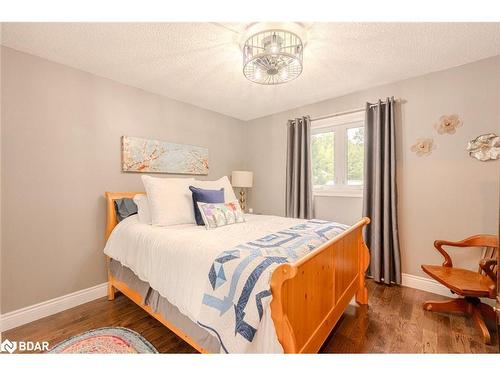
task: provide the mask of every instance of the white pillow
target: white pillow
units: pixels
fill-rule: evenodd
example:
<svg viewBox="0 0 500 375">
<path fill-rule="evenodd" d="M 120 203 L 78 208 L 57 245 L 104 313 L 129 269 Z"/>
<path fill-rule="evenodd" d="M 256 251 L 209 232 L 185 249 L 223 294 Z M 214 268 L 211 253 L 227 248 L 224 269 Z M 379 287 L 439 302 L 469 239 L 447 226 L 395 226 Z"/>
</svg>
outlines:
<svg viewBox="0 0 500 375">
<path fill-rule="evenodd" d="M 229 203 L 232 202 L 237 201 L 233 188 L 227 176 L 226 176 L 214 181 L 200 180 L 196 180 L 192 186 L 204 189 L 211 190 L 218 190 L 224 187 L 224 193 L 225 203 Z"/>
<path fill-rule="evenodd" d="M 156 178 L 148 176 L 142 176 L 142 180 L 146 191 L 150 207 L 151 219 L 153 225 L 160 226 L 167 226 L 181 224 L 195 224 L 194 210 L 191 192 L 188 187 L 195 182 L 194 178 Z"/>
<path fill-rule="evenodd" d="M 149 201 L 146 195 L 144 194 L 138 194 L 134 196 L 133 200 L 136 205 L 137 205 L 138 209 L 138 216 L 139 222 L 151 225 L 152 223 L 150 209 Z"/>
</svg>

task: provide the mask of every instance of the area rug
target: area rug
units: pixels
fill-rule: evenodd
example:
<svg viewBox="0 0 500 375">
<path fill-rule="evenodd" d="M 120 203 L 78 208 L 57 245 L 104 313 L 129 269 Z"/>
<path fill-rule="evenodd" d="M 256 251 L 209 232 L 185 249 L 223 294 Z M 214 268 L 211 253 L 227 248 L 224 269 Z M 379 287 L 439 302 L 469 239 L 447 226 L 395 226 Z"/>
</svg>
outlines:
<svg viewBox="0 0 500 375">
<path fill-rule="evenodd" d="M 147 353 L 154 354 L 158 352 L 154 346 L 142 336 L 133 330 L 121 327 L 104 327 L 86 332 L 70 338 L 54 346 L 48 353 L 88 354 L 138 354 Z"/>
</svg>

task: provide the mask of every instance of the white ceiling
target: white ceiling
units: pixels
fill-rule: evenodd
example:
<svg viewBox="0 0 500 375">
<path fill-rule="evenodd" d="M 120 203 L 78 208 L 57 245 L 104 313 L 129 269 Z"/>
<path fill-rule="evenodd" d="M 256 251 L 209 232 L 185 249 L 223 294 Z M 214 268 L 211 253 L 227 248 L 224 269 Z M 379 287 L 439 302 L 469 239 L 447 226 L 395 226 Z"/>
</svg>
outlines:
<svg viewBox="0 0 500 375">
<path fill-rule="evenodd" d="M 307 42 L 304 52 L 304 69 L 302 75 L 294 81 L 275 86 L 264 86 L 249 82 L 242 74 L 242 61 L 239 43 L 248 24 L 182 23 L 3 23 L 2 38 L 3 45 L 162 95 L 244 120 L 252 119 L 374 86 L 444 69 L 500 54 L 500 23 L 320 23 L 306 24 Z"/>
</svg>

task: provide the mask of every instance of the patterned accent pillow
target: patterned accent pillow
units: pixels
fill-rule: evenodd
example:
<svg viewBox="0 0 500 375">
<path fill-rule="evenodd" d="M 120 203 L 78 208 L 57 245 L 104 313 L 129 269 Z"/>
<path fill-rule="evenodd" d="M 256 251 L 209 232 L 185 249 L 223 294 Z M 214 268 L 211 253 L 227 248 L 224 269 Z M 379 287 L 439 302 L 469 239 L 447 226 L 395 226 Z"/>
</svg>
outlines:
<svg viewBox="0 0 500 375">
<path fill-rule="evenodd" d="M 244 215 L 237 200 L 232 202 L 224 203 L 205 203 L 199 202 L 197 203 L 201 213 L 206 229 L 213 229 L 228 225 L 245 222 Z"/>
</svg>

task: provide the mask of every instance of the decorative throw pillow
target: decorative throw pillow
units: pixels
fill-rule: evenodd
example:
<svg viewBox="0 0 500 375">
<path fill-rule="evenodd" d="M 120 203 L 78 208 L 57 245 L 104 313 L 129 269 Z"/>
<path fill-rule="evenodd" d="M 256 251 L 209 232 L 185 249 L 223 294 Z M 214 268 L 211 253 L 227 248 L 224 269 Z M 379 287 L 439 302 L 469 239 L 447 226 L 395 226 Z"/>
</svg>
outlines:
<svg viewBox="0 0 500 375">
<path fill-rule="evenodd" d="M 217 190 L 208 190 L 199 188 L 192 186 L 188 186 L 192 193 L 192 199 L 193 201 L 195 218 L 197 225 L 204 225 L 204 222 L 197 204 L 198 202 L 207 203 L 224 203 L 224 188 Z"/>
<path fill-rule="evenodd" d="M 198 202 L 198 206 L 207 230 L 208 229 L 212 229 L 227 225 L 245 222 L 244 215 L 237 200 L 229 203 L 204 203 Z"/>
<path fill-rule="evenodd" d="M 134 202 L 132 198 L 124 198 L 122 199 L 118 199 L 114 200 L 116 215 L 118 222 L 119 222 L 126 218 L 130 216 L 138 213 L 138 208 L 136 204 Z"/>
<path fill-rule="evenodd" d="M 139 222 L 142 223 L 151 225 L 152 224 L 149 204 L 149 200 L 145 194 L 138 194 L 134 196 L 133 200 L 136 205 L 137 205 L 138 209 L 138 214 Z"/>
<path fill-rule="evenodd" d="M 211 181 L 207 180 L 195 180 L 195 182 L 191 184 L 192 186 L 204 189 L 216 190 L 224 188 L 224 194 L 225 198 L 224 202 L 227 203 L 237 201 L 237 199 L 232 186 L 227 176 L 223 176 L 223 177 L 216 180 Z"/>
</svg>

